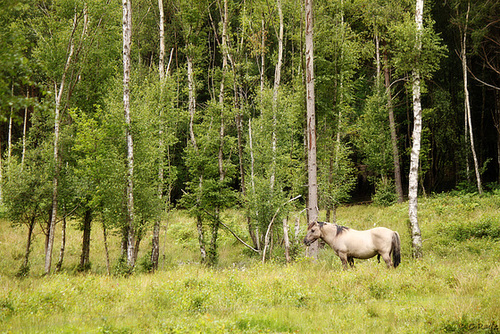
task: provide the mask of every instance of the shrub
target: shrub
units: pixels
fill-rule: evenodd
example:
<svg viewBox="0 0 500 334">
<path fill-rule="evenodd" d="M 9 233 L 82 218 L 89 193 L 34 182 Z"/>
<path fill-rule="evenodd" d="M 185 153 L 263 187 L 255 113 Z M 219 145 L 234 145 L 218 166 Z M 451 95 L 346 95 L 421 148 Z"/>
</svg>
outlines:
<svg viewBox="0 0 500 334">
<path fill-rule="evenodd" d="M 395 203 L 397 199 L 394 182 L 385 178 L 383 178 L 376 182 L 375 189 L 375 193 L 372 197 L 374 204 L 380 206 L 389 206 Z"/>
</svg>

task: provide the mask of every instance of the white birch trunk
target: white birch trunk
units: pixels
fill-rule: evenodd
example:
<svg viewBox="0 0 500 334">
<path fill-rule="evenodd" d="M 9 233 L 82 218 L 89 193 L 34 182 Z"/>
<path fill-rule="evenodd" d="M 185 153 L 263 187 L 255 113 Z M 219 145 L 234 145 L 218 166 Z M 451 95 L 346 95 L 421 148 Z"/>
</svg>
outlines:
<svg viewBox="0 0 500 334">
<path fill-rule="evenodd" d="M 123 10 L 123 97 L 124 113 L 126 128 L 127 158 L 127 187 L 126 191 L 127 197 L 127 225 L 128 229 L 127 248 L 127 263 L 132 269 L 135 265 L 135 237 L 134 214 L 133 178 L 134 174 L 134 164 L 133 141 L 131 133 L 130 98 L 130 82 L 131 52 L 131 31 L 132 27 L 131 12 L 131 0 L 122 0 Z"/>
<path fill-rule="evenodd" d="M 319 213 L 318 207 L 317 186 L 317 169 L 316 146 L 315 96 L 314 83 L 314 60 L 313 37 L 313 5 L 312 0 L 305 0 L 305 24 L 306 80 L 306 97 L 307 119 L 307 135 L 308 173 L 308 223 L 317 222 Z M 318 251 L 318 243 L 316 240 L 309 248 L 309 255 L 317 259 Z"/>
<path fill-rule="evenodd" d="M 26 150 L 26 140 L 27 126 L 27 122 L 28 108 L 26 105 L 24 112 L 23 130 L 22 141 L 22 147 L 21 166 L 21 171 L 23 170 L 25 158 Z M 29 98 L 29 92 L 27 91 L 26 97 Z M 0 180 L 1 182 L 1 178 Z"/>
<path fill-rule="evenodd" d="M 160 94 L 161 98 L 160 102 L 159 115 L 160 124 L 158 133 L 159 137 L 158 141 L 159 149 L 158 183 L 158 197 L 162 203 L 163 197 L 163 184 L 164 180 L 163 157 L 164 153 L 163 134 L 163 97 L 164 91 L 165 65 L 164 66 L 165 53 L 164 18 L 163 0 L 158 0 L 158 7 L 160 16 L 159 19 L 159 37 L 160 41 L 159 68 L 160 90 Z M 159 246 L 160 242 L 159 238 L 160 232 L 160 217 L 157 217 L 153 227 L 152 247 L 151 256 L 152 271 L 156 271 L 158 267 L 159 251 Z"/>
<path fill-rule="evenodd" d="M 288 227 L 288 222 L 287 218 L 283 218 L 283 234 L 285 250 L 285 256 L 287 263 L 290 263 L 291 262 L 290 253 L 290 243 L 288 233 L 289 228 Z"/>
<path fill-rule="evenodd" d="M 467 53 L 466 55 L 467 45 L 467 34 L 468 22 L 470 7 L 470 3 L 468 3 L 468 7 L 466 15 L 466 21 L 463 33 L 463 38 L 461 44 L 461 57 L 463 74 L 464 86 L 464 105 L 465 111 L 466 133 L 466 139 L 467 137 L 467 126 L 468 128 L 470 144 L 474 163 L 475 173 L 478 191 L 479 194 L 482 194 L 482 185 L 481 178 L 478 161 L 475 149 L 473 130 L 472 124 L 470 103 L 468 87 L 467 59 Z"/>
<path fill-rule="evenodd" d="M 261 36 L 261 54 L 260 83 L 260 91 L 262 95 L 262 93 L 264 89 L 264 80 L 265 60 L 265 23 L 264 18 L 262 18 L 261 23 L 261 31 L 262 29 Z M 262 96 L 261 98 L 261 103 L 262 101 Z"/>
<path fill-rule="evenodd" d="M 412 74 L 413 84 L 413 112 L 414 116 L 413 143 L 411 153 L 409 180 L 409 215 L 413 252 L 413 258 L 422 258 L 422 245 L 421 234 L 419 226 L 417 213 L 418 209 L 418 176 L 419 158 L 421 142 L 422 119 L 420 91 L 420 76 L 419 69 L 415 68 Z M 421 36 L 422 32 L 423 10 L 423 0 L 417 0 L 416 5 L 415 19 L 417 34 L 415 47 L 418 53 L 422 47 Z"/>
<path fill-rule="evenodd" d="M 62 95 L 65 89 L 66 77 L 73 59 L 74 49 L 74 42 L 73 37 L 78 24 L 77 15 L 75 12 L 73 23 L 72 32 L 68 44 L 68 54 L 66 60 L 59 87 L 57 87 L 57 83 L 54 83 L 55 92 L 57 92 L 55 96 L 54 132 L 54 145 L 53 158 L 55 171 L 53 179 L 52 208 L 51 221 L 50 219 L 48 230 L 48 235 L 45 254 L 45 273 L 46 275 L 50 274 L 55 231 L 58 211 L 58 190 L 60 161 L 59 152 L 60 118 L 61 118 L 61 105 Z"/>
<path fill-rule="evenodd" d="M 271 193 L 274 189 L 276 169 L 277 135 L 277 119 L 278 97 L 281 79 L 281 73 L 283 54 L 283 43 L 284 27 L 281 0 L 277 0 L 277 4 L 279 20 L 278 46 L 278 57 L 277 62 L 275 68 L 275 73 L 273 91 L 273 116 L 272 120 L 273 124 L 272 133 L 272 159 L 271 170 L 270 183 Z"/>
</svg>

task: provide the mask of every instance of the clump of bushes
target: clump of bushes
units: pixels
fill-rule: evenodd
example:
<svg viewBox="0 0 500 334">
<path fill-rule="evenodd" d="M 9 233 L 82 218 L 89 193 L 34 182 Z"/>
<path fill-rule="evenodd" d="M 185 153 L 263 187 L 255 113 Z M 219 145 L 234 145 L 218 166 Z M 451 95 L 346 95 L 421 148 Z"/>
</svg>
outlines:
<svg viewBox="0 0 500 334">
<path fill-rule="evenodd" d="M 458 223 L 454 224 L 450 224 L 447 229 L 447 233 L 456 241 L 463 241 L 474 238 L 479 239 L 487 238 L 495 240 L 500 239 L 500 221 L 492 217 L 488 217 L 476 222 L 472 221 Z"/>
</svg>

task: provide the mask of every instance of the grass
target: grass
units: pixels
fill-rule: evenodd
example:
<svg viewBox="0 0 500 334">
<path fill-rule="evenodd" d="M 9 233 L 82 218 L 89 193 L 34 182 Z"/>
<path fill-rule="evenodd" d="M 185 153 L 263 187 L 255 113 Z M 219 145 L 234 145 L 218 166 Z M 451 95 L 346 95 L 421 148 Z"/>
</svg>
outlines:
<svg viewBox="0 0 500 334">
<path fill-rule="evenodd" d="M 326 247 L 316 263 L 300 255 L 290 266 L 285 264 L 278 258 L 264 264 L 251 255 L 226 232 L 221 232 L 220 267 L 211 269 L 198 265 L 195 225 L 179 211 L 168 218 L 169 228 L 161 234 L 165 243 L 160 271 L 154 274 L 137 273 L 127 278 L 105 275 L 104 253 L 98 228 L 94 229 L 91 258 L 93 262 L 91 274 L 78 274 L 72 271 L 78 261 L 81 233 L 70 229 L 64 272 L 46 277 L 39 276 L 43 271 L 42 236 L 38 234 L 32 256 L 30 277 L 18 280 L 13 276 L 19 265 L 24 248 L 24 230 L 14 229 L 6 222 L 0 224 L 0 309 L 0 332 L 27 333 L 309 333 L 500 333 L 500 241 L 496 234 L 500 224 L 500 201 L 493 195 L 484 197 L 472 196 L 439 196 L 420 200 L 419 216 L 424 242 L 424 258 L 417 261 L 411 259 L 410 242 L 407 225 L 407 204 L 382 208 L 371 206 L 340 207 L 338 214 L 339 223 L 359 229 L 386 226 L 399 231 L 402 239 L 403 257 L 401 265 L 395 270 L 388 270 L 374 259 L 356 262 L 356 268 L 346 271 L 341 270 L 340 260 Z M 244 226 L 238 212 L 228 212 L 226 219 L 244 236 Z M 118 236 L 112 236 L 110 243 L 113 249 L 113 256 L 117 256 L 119 243 Z M 147 241 L 141 247 L 148 248 Z"/>
</svg>

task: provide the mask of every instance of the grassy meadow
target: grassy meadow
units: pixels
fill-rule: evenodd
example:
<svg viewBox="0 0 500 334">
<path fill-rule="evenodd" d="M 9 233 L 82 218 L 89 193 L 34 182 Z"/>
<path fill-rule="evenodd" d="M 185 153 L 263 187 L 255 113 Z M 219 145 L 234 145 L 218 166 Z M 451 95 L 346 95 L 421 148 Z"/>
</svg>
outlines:
<svg viewBox="0 0 500 334">
<path fill-rule="evenodd" d="M 384 207 L 369 205 L 342 206 L 337 213 L 338 223 L 358 229 L 385 226 L 398 231 L 402 240 L 402 263 L 396 270 L 388 270 L 374 259 L 356 262 L 356 268 L 343 272 L 339 258 L 328 248 L 322 249 L 318 261 L 314 262 L 304 256 L 305 246 L 296 246 L 296 260 L 287 266 L 284 262 L 281 248 L 274 246 L 274 258 L 264 264 L 240 244 L 225 229 L 220 232 L 220 263 L 217 268 L 209 269 L 199 264 L 195 223 L 181 212 L 173 212 L 166 217 L 162 237 L 160 271 L 150 274 L 141 269 L 141 259 L 147 256 L 150 236 L 143 240 L 136 273 L 128 277 L 117 275 L 107 276 L 102 231 L 96 223 L 94 227 L 91 246 L 92 271 L 86 274 L 75 273 L 80 254 L 81 232 L 77 231 L 75 222 L 69 224 L 63 272 L 43 278 L 43 233 L 37 228 L 31 259 L 30 276 L 21 279 L 15 277 L 25 251 L 26 227 L 12 227 L 8 221 L 0 221 L 0 333 L 321 333 L 500 333 L 500 194 L 483 195 L 443 195 L 419 199 L 419 220 L 423 238 L 424 258 L 417 261 L 411 259 L 411 243 L 408 230 L 407 203 Z M 243 217 L 237 212 L 227 212 L 223 220 L 242 236 L 246 235 Z M 116 263 L 119 251 L 119 237 L 111 234 L 109 242 L 112 263 Z M 54 263 L 57 262 L 60 236 L 56 236 Z M 305 223 L 302 215 L 300 241 L 305 233 Z M 292 215 L 289 220 L 292 225 L 296 217 Z"/>
</svg>

